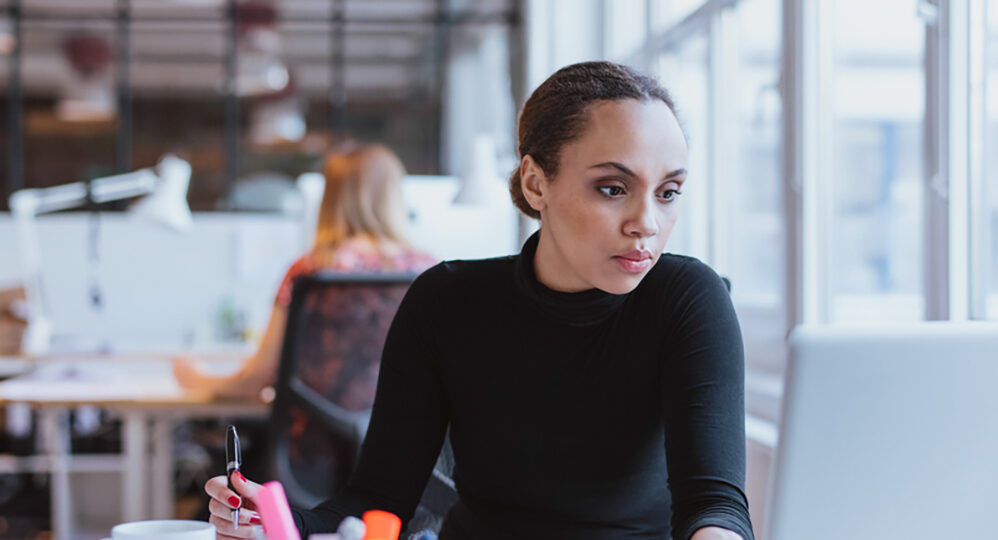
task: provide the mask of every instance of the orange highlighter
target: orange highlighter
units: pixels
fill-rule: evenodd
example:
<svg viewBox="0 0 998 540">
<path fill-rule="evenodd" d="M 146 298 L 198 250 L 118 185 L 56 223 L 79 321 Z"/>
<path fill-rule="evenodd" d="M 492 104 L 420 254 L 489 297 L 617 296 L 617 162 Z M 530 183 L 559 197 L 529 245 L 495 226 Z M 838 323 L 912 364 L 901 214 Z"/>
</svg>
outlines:
<svg viewBox="0 0 998 540">
<path fill-rule="evenodd" d="M 366 533 L 363 540 L 398 540 L 401 530 L 401 521 L 399 517 L 392 513 L 380 510 L 369 510 L 364 513 L 362 517 L 366 528 Z"/>
</svg>

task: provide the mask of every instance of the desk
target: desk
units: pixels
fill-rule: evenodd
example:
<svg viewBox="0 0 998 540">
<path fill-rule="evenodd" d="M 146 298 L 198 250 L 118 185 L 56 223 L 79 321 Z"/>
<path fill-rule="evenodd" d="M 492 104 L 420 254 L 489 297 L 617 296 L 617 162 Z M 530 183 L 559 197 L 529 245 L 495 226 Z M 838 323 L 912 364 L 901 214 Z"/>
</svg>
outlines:
<svg viewBox="0 0 998 540">
<path fill-rule="evenodd" d="M 25 403 L 38 412 L 43 454 L 29 457 L 0 457 L 0 472 L 47 472 L 51 474 L 51 503 L 54 540 L 70 540 L 73 536 L 73 520 L 69 478 L 70 472 L 122 471 L 122 516 L 124 521 L 173 518 L 172 433 L 176 422 L 199 418 L 258 418 L 267 416 L 268 405 L 261 401 L 213 401 L 208 396 L 188 393 L 179 388 L 173 377 L 168 355 L 114 355 L 38 360 L 30 373 L 0 383 L 0 404 Z M 78 406 L 94 406 L 109 412 L 122 420 L 122 453 L 118 455 L 85 455 L 71 453 L 69 412 Z"/>
</svg>

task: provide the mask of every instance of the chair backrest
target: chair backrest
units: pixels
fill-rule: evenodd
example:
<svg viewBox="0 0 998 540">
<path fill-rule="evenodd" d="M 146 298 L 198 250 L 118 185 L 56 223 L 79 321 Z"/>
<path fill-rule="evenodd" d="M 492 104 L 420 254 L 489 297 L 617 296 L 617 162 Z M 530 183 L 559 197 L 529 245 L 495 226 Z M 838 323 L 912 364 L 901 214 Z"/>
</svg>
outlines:
<svg viewBox="0 0 998 540">
<path fill-rule="evenodd" d="M 364 274 L 318 273 L 299 277 L 294 282 L 269 425 L 270 461 L 274 478 L 281 481 L 292 504 L 309 507 L 327 498 L 343 485 L 354 467 L 367 427 L 374 398 L 382 351 L 389 327 L 401 301 L 415 275 L 392 273 Z"/>
</svg>

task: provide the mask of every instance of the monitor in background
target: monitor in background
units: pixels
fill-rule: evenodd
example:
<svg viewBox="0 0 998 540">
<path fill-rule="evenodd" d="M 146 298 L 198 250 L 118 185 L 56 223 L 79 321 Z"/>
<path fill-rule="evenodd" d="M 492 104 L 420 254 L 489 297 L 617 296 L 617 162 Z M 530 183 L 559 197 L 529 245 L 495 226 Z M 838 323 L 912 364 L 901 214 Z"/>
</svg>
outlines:
<svg viewBox="0 0 998 540">
<path fill-rule="evenodd" d="M 998 508 L 998 323 L 966 323 L 932 322 L 882 328 L 799 328 L 792 333 L 778 446 L 769 485 L 764 540 L 937 540 L 945 538 L 998 538 L 992 517 Z"/>
</svg>

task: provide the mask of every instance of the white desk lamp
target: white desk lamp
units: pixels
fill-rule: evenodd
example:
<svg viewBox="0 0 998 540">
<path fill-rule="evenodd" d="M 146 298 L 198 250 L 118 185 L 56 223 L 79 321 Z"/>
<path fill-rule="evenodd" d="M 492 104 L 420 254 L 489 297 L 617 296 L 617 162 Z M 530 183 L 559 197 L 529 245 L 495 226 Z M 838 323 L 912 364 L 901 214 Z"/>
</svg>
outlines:
<svg viewBox="0 0 998 540">
<path fill-rule="evenodd" d="M 86 205 L 90 201 L 98 204 L 148 194 L 129 209 L 133 215 L 163 224 L 178 231 L 190 229 L 192 218 L 186 199 L 191 173 L 190 163 L 170 154 L 163 157 L 155 167 L 97 179 L 87 182 L 78 182 L 46 188 L 18 190 L 11 195 L 9 203 L 18 236 L 28 321 L 23 340 L 22 350 L 29 355 L 43 354 L 48 350 L 52 334 L 52 325 L 46 312 L 41 283 L 41 270 L 35 221 L 37 215 Z"/>
<path fill-rule="evenodd" d="M 459 180 L 460 184 L 459 190 L 453 202 L 460 205 L 492 205 L 504 203 L 508 205 L 508 196 L 498 168 L 496 149 L 493 138 L 489 134 L 481 133 L 474 137 L 471 147 L 470 158 Z"/>
</svg>

